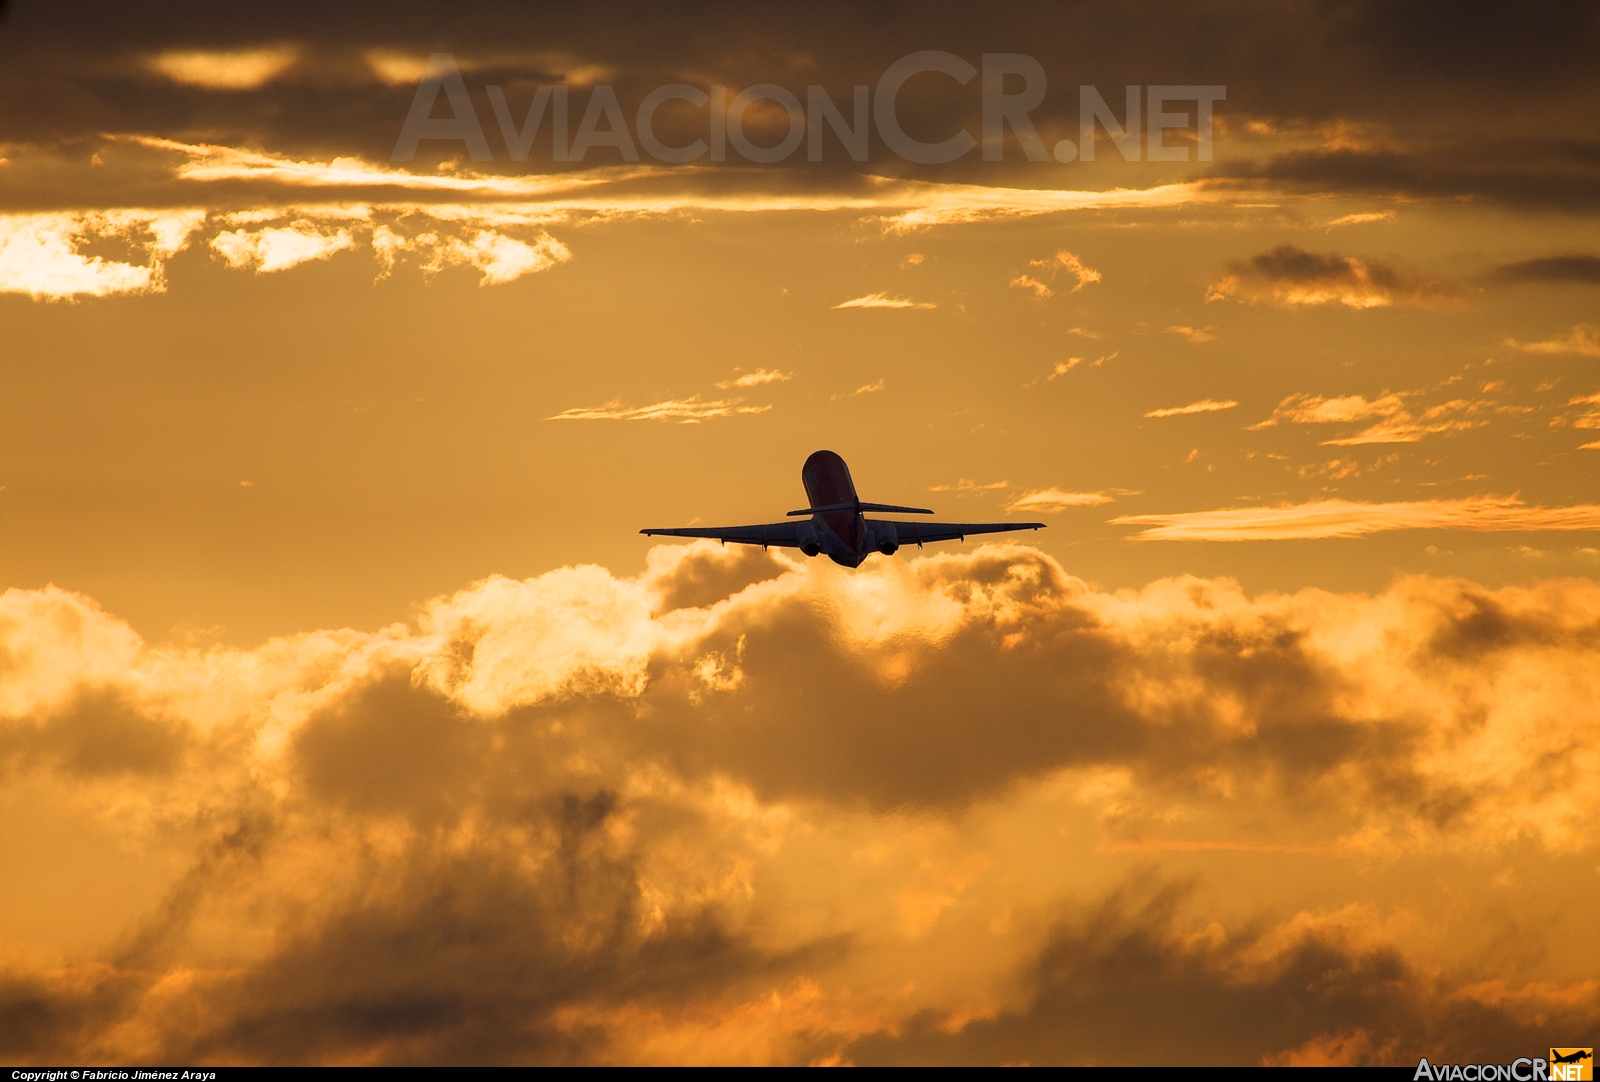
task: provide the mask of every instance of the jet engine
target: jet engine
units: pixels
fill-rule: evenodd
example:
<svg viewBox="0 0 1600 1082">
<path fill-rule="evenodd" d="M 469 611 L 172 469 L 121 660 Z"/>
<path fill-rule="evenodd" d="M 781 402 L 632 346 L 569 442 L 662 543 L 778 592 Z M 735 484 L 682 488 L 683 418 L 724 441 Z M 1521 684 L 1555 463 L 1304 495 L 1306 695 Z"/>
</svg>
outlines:
<svg viewBox="0 0 1600 1082">
<path fill-rule="evenodd" d="M 822 550 L 822 543 L 813 524 L 807 520 L 799 524 L 797 530 L 800 551 L 807 557 L 816 557 Z"/>
<path fill-rule="evenodd" d="M 874 548 L 879 552 L 887 556 L 893 556 L 899 547 L 896 530 L 894 522 L 877 521 L 872 523 Z"/>
</svg>

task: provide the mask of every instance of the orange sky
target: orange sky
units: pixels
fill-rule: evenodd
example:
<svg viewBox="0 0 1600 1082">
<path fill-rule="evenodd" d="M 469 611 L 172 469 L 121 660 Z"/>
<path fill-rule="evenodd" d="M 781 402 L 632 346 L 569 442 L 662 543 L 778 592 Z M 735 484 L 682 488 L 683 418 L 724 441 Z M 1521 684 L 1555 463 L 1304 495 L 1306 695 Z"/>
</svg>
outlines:
<svg viewBox="0 0 1600 1082">
<path fill-rule="evenodd" d="M 1391 1062 L 1503 1062 L 1595 1036 L 1600 794 L 1600 273 L 1591 6 L 1434 24 L 1375 5 L 1311 14 L 1242 3 L 1215 8 L 1024 7 L 980 28 L 953 17 L 725 16 L 721 38 L 631 18 L 482 6 L 436 26 L 289 7 L 273 26 L 200 11 L 170 25 L 77 24 L 27 3 L 0 15 L 0 676 L 0 961 L 0 1052 L 19 1062 Z M 823 88 L 840 104 L 908 53 L 1037 56 L 1051 89 L 1033 116 L 1044 148 L 1079 145 L 1078 86 L 1094 83 L 1121 115 L 1123 85 L 1221 86 L 1212 161 L 1126 161 L 1102 131 L 1093 161 L 1031 160 L 1011 136 L 998 160 L 909 163 L 876 133 L 865 162 L 826 141 L 822 161 L 628 162 L 612 147 L 560 162 L 542 135 L 515 161 L 486 87 L 523 112 L 539 87 L 566 87 L 573 119 L 613 85 L 626 118 L 654 86 Z M 799 464 L 821 446 L 845 455 L 864 499 L 934 507 L 945 520 L 1043 519 L 1018 545 L 928 547 L 846 570 L 798 555 L 650 541 L 640 527 L 772 522 L 800 501 Z M 389 160 L 430 52 L 452 53 L 491 153 L 441 139 Z M 981 128 L 979 88 L 924 73 L 900 92 L 900 117 L 922 141 Z M 665 107 L 659 129 L 683 146 L 707 114 Z M 746 112 L 758 145 L 781 136 L 782 110 Z M 1166 141 L 1199 154 L 1192 111 Z"/>
</svg>

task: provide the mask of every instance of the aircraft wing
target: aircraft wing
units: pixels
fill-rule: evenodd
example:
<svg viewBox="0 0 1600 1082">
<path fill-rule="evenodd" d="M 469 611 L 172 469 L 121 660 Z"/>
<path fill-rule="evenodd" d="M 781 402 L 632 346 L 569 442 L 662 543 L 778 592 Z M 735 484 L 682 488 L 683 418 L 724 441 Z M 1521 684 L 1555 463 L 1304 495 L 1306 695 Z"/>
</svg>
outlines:
<svg viewBox="0 0 1600 1082">
<path fill-rule="evenodd" d="M 968 536 L 1045 528 L 1045 524 L 1036 522 L 1008 523 L 943 523 L 919 521 L 884 520 L 868 520 L 873 521 L 893 521 L 898 542 L 903 545 L 928 543 L 947 540 L 962 539 Z"/>
<path fill-rule="evenodd" d="M 780 547 L 799 547 L 798 531 L 800 523 L 796 521 L 776 523 L 726 527 L 701 527 L 646 529 L 640 531 L 643 535 L 717 539 L 725 543 L 730 542 Z"/>
</svg>

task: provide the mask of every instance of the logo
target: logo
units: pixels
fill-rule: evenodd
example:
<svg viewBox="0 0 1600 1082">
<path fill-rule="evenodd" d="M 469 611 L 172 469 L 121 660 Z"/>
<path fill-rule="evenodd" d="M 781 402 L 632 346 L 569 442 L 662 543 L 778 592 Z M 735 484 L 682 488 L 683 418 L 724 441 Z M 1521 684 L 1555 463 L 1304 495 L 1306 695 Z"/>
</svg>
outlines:
<svg viewBox="0 0 1600 1082">
<path fill-rule="evenodd" d="M 1419 1060 L 1412 1082 L 1558 1082 L 1593 1082 L 1593 1048 L 1553 1047 L 1549 1049 L 1549 1059 L 1522 1057 L 1509 1064 L 1430 1064 L 1426 1057 Z"/>
<path fill-rule="evenodd" d="M 1593 1082 L 1593 1047 L 1571 1048 L 1552 1047 L 1549 1051 L 1549 1079 L 1553 1082 Z"/>
</svg>

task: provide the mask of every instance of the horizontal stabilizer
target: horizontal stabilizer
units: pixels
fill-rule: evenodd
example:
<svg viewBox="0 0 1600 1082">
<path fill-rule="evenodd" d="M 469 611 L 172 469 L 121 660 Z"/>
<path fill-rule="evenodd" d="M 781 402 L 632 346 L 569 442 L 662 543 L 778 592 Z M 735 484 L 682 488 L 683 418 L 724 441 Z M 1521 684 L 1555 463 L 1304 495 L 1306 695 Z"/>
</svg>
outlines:
<svg viewBox="0 0 1600 1082">
<path fill-rule="evenodd" d="M 893 505 L 859 502 L 853 502 L 795 510 L 787 513 L 791 517 L 796 516 L 834 513 L 847 511 L 933 514 L 933 510 Z"/>
</svg>

